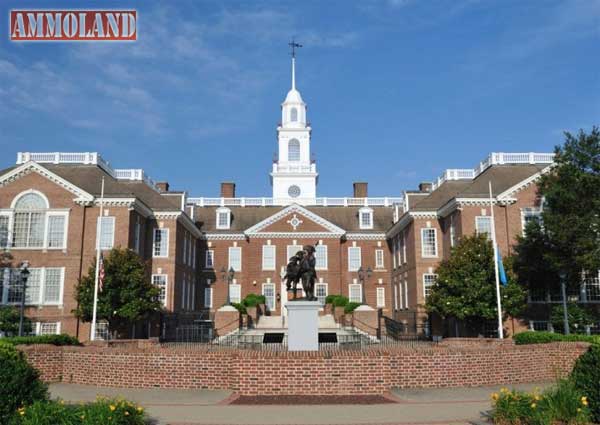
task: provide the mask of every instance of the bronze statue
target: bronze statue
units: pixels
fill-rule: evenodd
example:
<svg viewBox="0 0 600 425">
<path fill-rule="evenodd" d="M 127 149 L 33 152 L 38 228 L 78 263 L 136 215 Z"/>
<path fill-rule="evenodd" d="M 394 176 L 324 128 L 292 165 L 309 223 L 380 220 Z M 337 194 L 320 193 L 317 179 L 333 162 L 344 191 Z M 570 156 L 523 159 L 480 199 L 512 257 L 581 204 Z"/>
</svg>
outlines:
<svg viewBox="0 0 600 425">
<path fill-rule="evenodd" d="M 305 245 L 302 251 L 298 251 L 294 256 L 290 258 L 286 270 L 285 278 L 287 291 L 292 290 L 294 300 L 297 296 L 297 283 L 301 281 L 305 296 L 304 300 L 313 301 L 317 300 L 314 294 L 314 290 L 315 282 L 317 277 L 315 269 L 316 261 L 314 245 Z"/>
</svg>

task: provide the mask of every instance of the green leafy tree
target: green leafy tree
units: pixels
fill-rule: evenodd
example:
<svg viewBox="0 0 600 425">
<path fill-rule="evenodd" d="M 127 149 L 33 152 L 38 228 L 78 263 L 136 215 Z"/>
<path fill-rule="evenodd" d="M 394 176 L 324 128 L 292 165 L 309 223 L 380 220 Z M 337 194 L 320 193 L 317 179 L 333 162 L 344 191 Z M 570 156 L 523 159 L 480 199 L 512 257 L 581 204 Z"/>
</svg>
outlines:
<svg viewBox="0 0 600 425">
<path fill-rule="evenodd" d="M 597 323 L 598 319 L 593 312 L 575 303 L 569 303 L 567 306 L 568 320 L 570 333 L 577 333 L 581 334 L 586 333 L 586 327 Z M 564 329 L 564 313 L 562 305 L 555 305 L 552 309 L 550 317 L 550 320 L 555 330 L 562 333 Z"/>
<path fill-rule="evenodd" d="M 426 308 L 428 312 L 439 314 L 443 318 L 452 317 L 465 322 L 471 329 L 481 329 L 482 320 L 492 320 L 497 318 L 497 307 L 493 250 L 492 244 L 485 235 L 475 235 L 463 238 L 458 246 L 453 249 L 449 258 L 441 263 L 437 270 L 438 277 L 426 302 Z M 509 268 L 511 261 L 507 261 L 506 267 L 508 282 L 507 286 L 501 286 L 501 294 L 503 313 L 516 316 L 525 308 L 525 291 L 516 282 Z"/>
<path fill-rule="evenodd" d="M 105 275 L 102 292 L 98 292 L 97 319 L 108 321 L 110 331 L 123 329 L 125 325 L 147 318 L 161 309 L 161 304 L 158 300 L 159 289 L 151 283 L 145 265 L 139 256 L 133 251 L 129 249 L 113 248 L 104 259 L 104 267 Z M 81 319 L 88 322 L 92 321 L 95 277 L 95 263 L 89 268 L 88 275 L 82 278 L 76 288 L 76 299 L 78 303 L 78 309 L 74 313 Z"/>
<path fill-rule="evenodd" d="M 600 130 L 595 126 L 588 135 L 581 130 L 576 136 L 565 132 L 565 142 L 563 146 L 556 147 L 555 166 L 550 173 L 545 174 L 541 179 L 539 187 L 540 194 L 544 197 L 543 228 L 549 243 L 548 257 L 556 269 L 566 273 L 567 281 L 570 285 L 579 286 L 583 269 L 594 272 L 600 269 Z"/>
<path fill-rule="evenodd" d="M 0 308 L 0 332 L 2 332 L 7 336 L 14 336 L 18 334 L 20 317 L 20 310 L 14 306 L 4 306 Z M 32 329 L 31 321 L 25 317 L 24 322 L 23 330 L 25 334 L 30 333 Z"/>
</svg>

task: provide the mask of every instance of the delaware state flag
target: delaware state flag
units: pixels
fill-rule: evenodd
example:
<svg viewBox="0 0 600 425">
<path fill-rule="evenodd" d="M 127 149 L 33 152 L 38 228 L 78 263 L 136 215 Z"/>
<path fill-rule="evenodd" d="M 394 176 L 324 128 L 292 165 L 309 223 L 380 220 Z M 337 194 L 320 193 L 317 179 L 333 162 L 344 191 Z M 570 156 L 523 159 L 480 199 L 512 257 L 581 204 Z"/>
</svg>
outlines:
<svg viewBox="0 0 600 425">
<path fill-rule="evenodd" d="M 499 248 L 497 246 L 497 263 L 498 267 L 499 279 L 503 286 L 507 286 L 507 278 L 504 267 L 503 266 L 502 260 Z"/>
</svg>

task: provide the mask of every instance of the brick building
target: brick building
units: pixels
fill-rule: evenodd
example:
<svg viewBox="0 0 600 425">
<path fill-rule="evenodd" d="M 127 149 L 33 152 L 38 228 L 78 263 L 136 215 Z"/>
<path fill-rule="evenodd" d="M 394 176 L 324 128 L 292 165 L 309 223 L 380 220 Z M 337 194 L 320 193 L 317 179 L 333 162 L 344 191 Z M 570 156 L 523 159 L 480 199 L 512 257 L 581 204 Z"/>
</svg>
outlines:
<svg viewBox="0 0 600 425">
<path fill-rule="evenodd" d="M 80 323 L 73 317 L 75 284 L 94 261 L 97 247 L 105 251 L 116 245 L 133 249 L 148 263 L 148 276 L 160 288 L 165 311 L 199 317 L 201 312 L 214 312 L 229 301 L 238 302 L 250 293 L 265 295 L 271 315 L 284 315 L 288 297 L 281 276 L 289 258 L 305 244 L 317 245 L 317 296 L 323 303 L 326 295 L 339 294 L 382 310 L 385 315 L 398 317 L 407 312 L 426 320 L 423 307 L 429 286 L 435 281 L 435 269 L 462 235 L 489 231 L 491 225 L 488 183 L 492 181 L 497 239 L 503 255 L 509 255 L 516 236 L 522 233 L 524 223 L 538 216 L 544 203 L 537 196 L 535 181 L 552 164 L 552 154 L 492 154 L 473 169 L 446 170 L 435 183 L 422 183 L 417 191 L 405 191 L 402 196 L 369 198 L 367 182 L 355 182 L 351 197 L 328 198 L 317 196 L 318 172 L 311 154 L 311 129 L 306 117 L 306 105 L 296 87 L 294 57 L 292 61 L 292 86 L 282 105 L 282 115 L 278 130 L 278 155 L 270 170 L 272 197 L 237 197 L 235 182 L 223 182 L 219 198 L 190 197 L 184 192 L 170 191 L 168 183 L 155 183 L 140 169 L 114 169 L 96 153 L 19 153 L 16 165 L 0 172 L 0 247 L 12 254 L 12 262 L 0 269 L 0 304 L 19 304 L 21 297 L 17 268 L 22 261 L 29 260 L 32 270 L 26 297 L 27 315 L 35 321 L 37 333 L 65 332 L 87 340 L 90 331 L 89 324 Z M 105 182 L 104 217 L 98 218 L 102 177 Z M 139 337 L 150 333 L 148 326 L 136 326 L 130 333 Z M 552 295 L 532 296 L 532 303 L 551 300 Z M 591 287 L 586 296 L 600 298 L 600 292 Z"/>
</svg>

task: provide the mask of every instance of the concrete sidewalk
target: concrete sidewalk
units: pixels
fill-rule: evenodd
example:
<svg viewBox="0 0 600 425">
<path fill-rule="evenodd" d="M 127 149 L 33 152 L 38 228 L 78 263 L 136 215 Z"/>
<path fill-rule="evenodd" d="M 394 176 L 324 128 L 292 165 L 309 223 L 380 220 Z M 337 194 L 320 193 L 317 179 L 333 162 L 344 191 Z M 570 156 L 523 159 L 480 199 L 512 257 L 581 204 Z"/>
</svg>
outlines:
<svg viewBox="0 0 600 425">
<path fill-rule="evenodd" d="M 53 397 L 57 397 L 69 402 L 92 401 L 99 395 L 114 397 L 123 397 L 144 406 L 149 415 L 159 424 L 178 425 L 223 425 L 238 424 L 261 425 L 339 425 L 343 424 L 358 425 L 374 424 L 387 425 L 444 425 L 485 424 L 485 414 L 490 408 L 490 394 L 501 389 L 498 387 L 403 390 L 394 390 L 390 395 L 399 401 L 394 404 L 362 405 L 310 405 L 306 406 L 294 405 L 286 406 L 276 405 L 248 406 L 227 404 L 234 395 L 228 391 L 152 389 L 147 390 L 97 387 L 64 384 L 51 384 L 50 390 Z M 547 384 L 516 385 L 515 388 L 530 390 L 537 386 L 544 388 Z"/>
</svg>

